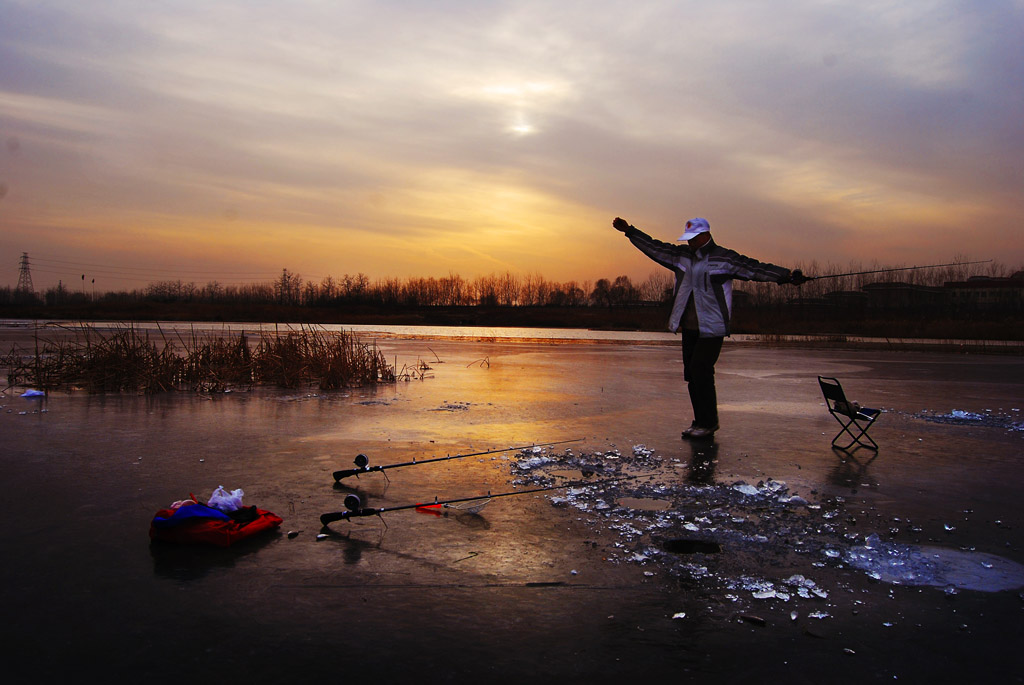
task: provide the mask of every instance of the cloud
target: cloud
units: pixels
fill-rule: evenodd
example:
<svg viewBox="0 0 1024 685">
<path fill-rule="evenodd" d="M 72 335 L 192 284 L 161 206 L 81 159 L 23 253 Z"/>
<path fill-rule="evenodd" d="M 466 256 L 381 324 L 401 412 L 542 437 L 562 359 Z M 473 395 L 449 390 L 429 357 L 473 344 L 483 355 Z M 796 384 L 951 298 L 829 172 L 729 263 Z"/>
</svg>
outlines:
<svg viewBox="0 0 1024 685">
<path fill-rule="evenodd" d="M 128 234 L 141 263 L 166 257 L 169 243 L 215 236 L 218 254 L 278 268 L 286 255 L 295 271 L 417 275 L 547 269 L 583 279 L 627 271 L 639 276 L 650 266 L 623 246 L 608 224 L 619 213 L 667 239 L 689 215 L 708 215 L 736 248 L 767 260 L 884 258 L 888 245 L 903 258 L 949 257 L 954 246 L 932 238 L 969 224 L 974 242 L 1015 263 L 1024 259 L 1019 233 L 1024 86 L 1024 10 L 1020 2 L 970 3 L 936 0 L 900 6 L 879 2 L 644 1 L 635 3 L 459 2 L 138 3 L 0 2 L 0 138 L 15 143 L 0 149 L 0 210 L 10 228 L 0 242 L 8 253 L 62 249 L 104 230 L 110 246 Z"/>
</svg>

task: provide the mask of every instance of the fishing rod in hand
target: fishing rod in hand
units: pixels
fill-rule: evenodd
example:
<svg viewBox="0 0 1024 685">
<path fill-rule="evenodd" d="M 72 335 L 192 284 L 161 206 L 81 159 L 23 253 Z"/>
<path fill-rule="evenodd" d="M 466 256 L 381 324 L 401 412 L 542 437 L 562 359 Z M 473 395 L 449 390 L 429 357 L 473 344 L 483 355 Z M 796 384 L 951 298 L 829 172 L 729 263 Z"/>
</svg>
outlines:
<svg viewBox="0 0 1024 685">
<path fill-rule="evenodd" d="M 344 478 L 377 471 L 429 463 L 504 452 L 539 447 L 545 447 L 582 441 L 583 438 L 518 446 L 463 454 L 459 454 L 426 459 L 414 460 L 407 462 L 370 466 L 368 456 L 361 453 L 355 457 L 354 462 L 357 468 L 340 470 L 333 472 L 333 477 L 336 483 Z"/>
<path fill-rule="evenodd" d="M 468 497 L 440 500 L 436 496 L 433 502 L 411 504 L 379 508 L 363 507 L 360 498 L 354 494 L 348 494 L 343 501 L 348 510 L 321 514 L 320 519 L 322 526 L 340 520 L 349 520 L 356 517 L 379 516 L 387 512 L 415 509 L 423 511 L 469 502 L 478 502 L 479 504 L 471 510 L 474 514 L 492 499 L 541 492 L 545 492 L 573 487 L 586 487 L 639 478 L 643 475 L 634 475 L 602 479 L 590 482 L 580 481 L 536 488 L 498 493 L 490 493 Z"/>
<path fill-rule="evenodd" d="M 806 281 L 836 278 L 850 276 L 871 274 L 892 272 L 910 270 L 915 270 L 953 266 L 961 266 L 986 263 L 990 263 L 993 260 L 980 260 L 982 261 L 959 262 L 940 264 L 908 267 L 890 268 L 844 273 L 815 276 L 804 276 Z"/>
</svg>

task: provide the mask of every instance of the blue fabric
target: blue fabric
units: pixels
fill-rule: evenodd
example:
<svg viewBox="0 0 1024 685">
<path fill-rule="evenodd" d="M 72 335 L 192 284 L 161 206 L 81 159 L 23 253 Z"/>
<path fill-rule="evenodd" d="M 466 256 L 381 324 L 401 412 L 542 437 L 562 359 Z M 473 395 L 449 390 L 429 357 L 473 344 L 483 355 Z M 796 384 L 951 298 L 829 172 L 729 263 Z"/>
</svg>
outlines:
<svg viewBox="0 0 1024 685">
<path fill-rule="evenodd" d="M 152 522 L 153 526 L 157 528 L 168 528 L 190 522 L 196 519 L 209 519 L 230 521 L 231 517 L 219 510 L 202 504 L 197 504 L 182 506 L 175 510 L 173 514 L 169 517 L 155 516 Z"/>
</svg>

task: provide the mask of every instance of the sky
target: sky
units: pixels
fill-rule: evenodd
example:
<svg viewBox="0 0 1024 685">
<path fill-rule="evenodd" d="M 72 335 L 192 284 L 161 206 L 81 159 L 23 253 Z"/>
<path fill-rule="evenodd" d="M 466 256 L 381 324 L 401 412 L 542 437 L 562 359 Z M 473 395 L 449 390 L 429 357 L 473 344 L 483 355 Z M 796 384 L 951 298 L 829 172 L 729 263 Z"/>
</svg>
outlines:
<svg viewBox="0 0 1024 685">
<path fill-rule="evenodd" d="M 1024 0 L 778 0 L 495 1 L 479 0 L 0 0 L 0 287 L 17 285 L 21 255 L 27 252 L 35 289 L 88 282 L 94 290 L 126 290 L 163 280 L 231 284 L 274 280 L 285 269 L 308 281 L 359 273 L 375 279 L 459 275 L 467 279 L 509 272 L 563 282 L 629 276 L 640 280 L 659 269 L 610 226 L 618 215 L 660 240 L 676 241 L 687 218 L 707 217 L 717 243 L 782 266 L 865 265 L 902 266 L 990 258 L 1015 270 L 1024 267 Z"/>
</svg>

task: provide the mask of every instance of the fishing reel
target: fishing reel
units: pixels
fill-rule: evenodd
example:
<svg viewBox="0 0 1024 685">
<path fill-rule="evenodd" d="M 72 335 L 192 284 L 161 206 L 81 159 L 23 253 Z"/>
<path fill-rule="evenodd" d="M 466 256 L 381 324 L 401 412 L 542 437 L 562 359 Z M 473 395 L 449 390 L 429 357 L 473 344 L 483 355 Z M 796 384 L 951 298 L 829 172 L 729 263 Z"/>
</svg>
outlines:
<svg viewBox="0 0 1024 685">
<path fill-rule="evenodd" d="M 363 508 L 360 497 L 353 493 L 349 493 L 344 498 L 343 503 L 346 510 L 337 512 L 323 514 L 320 518 L 321 523 L 325 526 L 332 522 L 342 520 L 347 520 L 354 517 L 359 517 L 370 516 L 378 513 L 378 510 L 371 508 Z"/>
<path fill-rule="evenodd" d="M 334 481 L 338 482 L 342 479 L 351 476 L 357 477 L 361 474 L 376 470 L 380 470 L 383 468 L 379 466 L 372 468 L 369 467 L 369 458 L 365 453 L 360 453 L 355 456 L 354 463 L 357 468 L 340 470 L 333 473 Z"/>
</svg>

